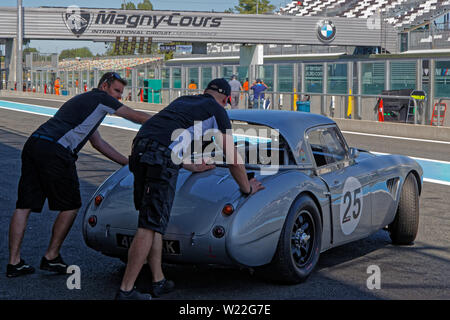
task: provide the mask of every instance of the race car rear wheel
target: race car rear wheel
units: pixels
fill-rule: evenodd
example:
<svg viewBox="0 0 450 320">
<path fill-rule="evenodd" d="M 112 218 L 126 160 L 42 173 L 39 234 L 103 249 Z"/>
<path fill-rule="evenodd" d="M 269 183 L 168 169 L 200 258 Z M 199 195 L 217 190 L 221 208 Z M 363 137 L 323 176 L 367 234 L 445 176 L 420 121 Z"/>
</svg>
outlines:
<svg viewBox="0 0 450 320">
<path fill-rule="evenodd" d="M 397 211 L 395 219 L 388 227 L 389 234 L 393 244 L 400 245 L 407 245 L 412 243 L 415 239 L 418 231 L 419 219 L 419 191 L 417 181 L 414 175 L 410 173 L 406 178 L 403 186 Z"/>
<path fill-rule="evenodd" d="M 314 201 L 308 196 L 302 195 L 293 204 L 289 212 L 282 230 L 278 244 L 276 253 L 272 261 L 271 266 L 273 269 L 269 276 L 273 279 L 283 282 L 290 283 L 299 283 L 307 279 L 313 270 L 319 260 L 322 234 L 322 225 L 319 211 Z"/>
</svg>

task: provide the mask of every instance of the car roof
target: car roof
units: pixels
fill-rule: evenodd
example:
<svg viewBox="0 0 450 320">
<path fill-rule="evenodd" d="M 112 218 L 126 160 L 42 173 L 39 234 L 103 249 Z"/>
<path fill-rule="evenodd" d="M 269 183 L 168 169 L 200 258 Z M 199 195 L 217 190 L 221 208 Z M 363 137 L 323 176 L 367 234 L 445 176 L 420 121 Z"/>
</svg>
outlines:
<svg viewBox="0 0 450 320">
<path fill-rule="evenodd" d="M 337 123 L 329 118 L 321 115 L 306 112 L 302 112 L 282 110 L 228 110 L 228 114 L 231 121 L 244 121 L 249 123 L 263 125 L 278 130 L 280 134 L 284 137 L 299 164 L 300 162 L 296 155 L 301 147 L 303 140 L 305 131 L 313 127 L 323 125 L 334 125 Z"/>
<path fill-rule="evenodd" d="M 231 121 L 244 121 L 249 123 L 263 125 L 278 130 L 286 141 L 295 156 L 297 155 L 299 150 L 301 147 L 306 130 L 313 127 L 324 125 L 336 124 L 337 123 L 327 117 L 317 114 L 307 112 L 303 112 L 282 110 L 228 110 L 228 115 Z M 296 157 L 297 163 L 300 163 L 299 159 Z"/>
</svg>

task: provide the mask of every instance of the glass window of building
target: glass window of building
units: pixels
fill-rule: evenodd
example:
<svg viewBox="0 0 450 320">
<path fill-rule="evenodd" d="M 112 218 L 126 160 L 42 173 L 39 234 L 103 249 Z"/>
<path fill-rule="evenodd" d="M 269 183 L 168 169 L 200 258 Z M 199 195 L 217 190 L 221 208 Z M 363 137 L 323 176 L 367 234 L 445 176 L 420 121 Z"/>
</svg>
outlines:
<svg viewBox="0 0 450 320">
<path fill-rule="evenodd" d="M 274 66 L 272 65 L 260 65 L 262 66 L 258 66 L 258 73 L 257 78 L 261 79 L 268 87 L 267 91 L 273 91 L 274 85 Z"/>
<path fill-rule="evenodd" d="M 379 63 L 362 63 L 362 94 L 381 94 L 385 87 L 385 65 L 384 61 Z"/>
<path fill-rule="evenodd" d="M 192 68 L 188 68 L 188 82 L 186 86 L 187 86 L 193 81 L 194 81 L 198 89 L 199 81 L 199 69 L 198 67 L 194 67 Z"/>
<path fill-rule="evenodd" d="M 162 68 L 161 71 L 162 84 L 162 88 L 166 89 L 170 88 L 170 69 L 168 68 Z"/>
<path fill-rule="evenodd" d="M 232 75 L 233 75 L 233 67 L 231 66 L 223 66 L 221 72 L 222 70 L 221 77 L 222 77 L 228 80 L 230 80 Z"/>
<path fill-rule="evenodd" d="M 323 65 L 321 64 L 306 64 L 305 67 L 305 88 L 306 92 L 311 93 L 322 93 L 323 91 Z"/>
<path fill-rule="evenodd" d="M 347 64 L 328 64 L 328 78 L 327 89 L 328 93 L 341 94 L 347 94 Z"/>
<path fill-rule="evenodd" d="M 435 64 L 435 97 L 450 97 L 450 61 L 436 61 Z"/>
<path fill-rule="evenodd" d="M 397 62 L 391 61 L 391 90 L 410 89 L 414 89 L 416 86 L 416 61 L 411 61 Z"/>
<path fill-rule="evenodd" d="M 201 89 L 205 89 L 210 81 L 212 81 L 212 68 L 210 67 L 206 67 L 202 68 L 202 82 L 200 90 Z"/>
<path fill-rule="evenodd" d="M 245 82 L 248 77 L 248 67 L 239 66 L 237 69 L 238 79 L 241 83 L 242 85 Z"/>
<path fill-rule="evenodd" d="M 302 88 L 301 84 L 302 80 L 302 65 L 299 63 L 297 66 L 298 69 L 297 70 L 298 77 L 297 78 L 297 91 L 300 92 L 301 92 Z"/>
<path fill-rule="evenodd" d="M 181 68 L 174 68 L 176 67 L 172 68 L 172 72 L 173 88 L 181 88 L 182 86 L 182 81 Z"/>
<path fill-rule="evenodd" d="M 294 72 L 292 64 L 281 64 L 279 65 L 278 66 L 278 90 L 276 91 L 283 92 L 293 92 L 293 78 L 294 80 L 293 72 Z"/>
</svg>

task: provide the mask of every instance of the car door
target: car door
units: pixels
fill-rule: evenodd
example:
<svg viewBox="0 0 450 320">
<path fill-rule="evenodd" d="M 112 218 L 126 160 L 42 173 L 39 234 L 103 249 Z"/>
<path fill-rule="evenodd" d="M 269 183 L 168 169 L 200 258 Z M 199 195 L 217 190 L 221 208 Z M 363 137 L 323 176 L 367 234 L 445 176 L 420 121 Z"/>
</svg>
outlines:
<svg viewBox="0 0 450 320">
<path fill-rule="evenodd" d="M 363 162 L 359 163 L 354 159 L 350 158 L 347 145 L 344 138 L 336 125 L 328 125 L 326 126 L 316 127 L 309 130 L 306 137 L 316 165 L 316 170 L 318 177 L 324 181 L 328 187 L 332 217 L 331 218 L 332 224 L 330 232 L 333 246 L 338 245 L 362 238 L 370 234 L 372 209 L 371 207 L 370 176 L 364 166 Z"/>
</svg>

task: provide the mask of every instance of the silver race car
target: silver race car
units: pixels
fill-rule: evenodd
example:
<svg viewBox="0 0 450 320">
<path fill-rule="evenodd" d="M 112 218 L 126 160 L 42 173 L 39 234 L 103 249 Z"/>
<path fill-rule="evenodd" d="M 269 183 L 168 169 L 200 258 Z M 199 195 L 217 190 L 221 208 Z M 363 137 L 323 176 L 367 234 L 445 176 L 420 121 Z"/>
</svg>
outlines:
<svg viewBox="0 0 450 320">
<path fill-rule="evenodd" d="M 301 112 L 258 110 L 231 110 L 229 114 L 233 127 L 236 146 L 245 160 L 248 173 L 261 181 L 266 188 L 249 197 L 243 196 L 225 164 L 218 162 L 213 170 L 197 173 L 181 169 L 178 178 L 175 198 L 167 231 L 164 237 L 163 260 L 173 263 L 216 264 L 261 269 L 272 278 L 289 283 L 299 283 L 309 276 L 318 262 L 320 253 L 337 246 L 364 238 L 384 228 L 388 231 L 394 244 L 411 244 L 417 235 L 419 218 L 419 198 L 422 187 L 422 168 L 414 159 L 399 155 L 379 155 L 349 147 L 335 122 L 324 116 Z M 127 252 L 137 228 L 138 214 L 133 205 L 133 176 L 126 166 L 113 173 L 98 189 L 84 209 L 83 232 L 86 245 L 108 256 L 126 259 Z M 208 154 L 215 159 L 223 157 L 217 149 Z M 270 130 L 271 134 L 261 134 L 265 130 Z"/>
</svg>

